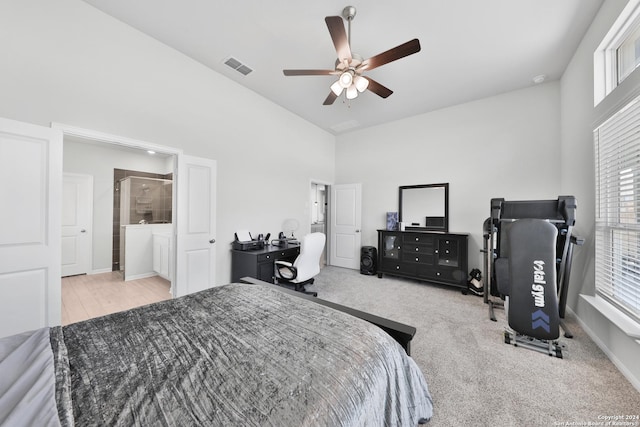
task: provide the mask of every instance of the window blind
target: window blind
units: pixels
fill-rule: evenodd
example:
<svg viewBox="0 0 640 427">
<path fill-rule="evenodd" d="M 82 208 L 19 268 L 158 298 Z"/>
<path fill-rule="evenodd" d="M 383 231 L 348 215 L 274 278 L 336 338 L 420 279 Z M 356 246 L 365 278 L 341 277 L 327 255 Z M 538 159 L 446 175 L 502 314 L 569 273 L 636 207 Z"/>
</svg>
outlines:
<svg viewBox="0 0 640 427">
<path fill-rule="evenodd" d="M 595 269 L 596 292 L 640 323 L 640 97 L 631 102 L 594 131 L 596 178 L 596 261 Z"/>
</svg>

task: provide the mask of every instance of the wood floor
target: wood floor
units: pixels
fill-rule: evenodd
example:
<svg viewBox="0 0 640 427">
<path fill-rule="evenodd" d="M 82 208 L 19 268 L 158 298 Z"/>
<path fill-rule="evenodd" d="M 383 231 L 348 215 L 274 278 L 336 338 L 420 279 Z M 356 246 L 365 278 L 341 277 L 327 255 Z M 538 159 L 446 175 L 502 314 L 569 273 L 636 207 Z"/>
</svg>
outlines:
<svg viewBox="0 0 640 427">
<path fill-rule="evenodd" d="M 100 274 L 71 276 L 62 278 L 62 325 L 65 325 L 105 315 L 160 301 L 170 299 L 170 282 L 158 276 L 125 282 L 120 271 Z"/>
</svg>

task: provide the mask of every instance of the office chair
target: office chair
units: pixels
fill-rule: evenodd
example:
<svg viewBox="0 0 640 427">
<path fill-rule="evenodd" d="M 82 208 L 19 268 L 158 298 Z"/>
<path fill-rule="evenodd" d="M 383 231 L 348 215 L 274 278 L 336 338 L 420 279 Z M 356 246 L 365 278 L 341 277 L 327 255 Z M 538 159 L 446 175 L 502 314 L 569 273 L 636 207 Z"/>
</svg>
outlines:
<svg viewBox="0 0 640 427">
<path fill-rule="evenodd" d="M 318 232 L 305 235 L 301 241 L 300 253 L 293 263 L 285 261 L 275 261 L 275 275 L 276 283 L 280 285 L 293 285 L 295 291 L 302 292 L 310 295 L 317 296 L 316 292 L 306 291 L 305 285 L 314 283 L 314 278 L 320 271 L 320 257 L 323 251 L 326 240 L 325 234 Z"/>
</svg>

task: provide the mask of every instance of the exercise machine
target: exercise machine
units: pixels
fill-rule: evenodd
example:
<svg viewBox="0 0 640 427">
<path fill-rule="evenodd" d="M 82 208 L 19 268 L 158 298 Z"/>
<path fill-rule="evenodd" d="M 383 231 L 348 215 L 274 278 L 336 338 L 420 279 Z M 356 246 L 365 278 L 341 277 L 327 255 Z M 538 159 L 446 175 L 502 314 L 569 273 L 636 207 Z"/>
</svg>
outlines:
<svg viewBox="0 0 640 427">
<path fill-rule="evenodd" d="M 562 350 L 557 340 L 562 327 L 565 338 L 572 338 L 572 334 L 563 323 L 574 247 L 583 243 L 582 239 L 572 234 L 576 212 L 576 199 L 572 196 L 561 196 L 554 200 L 507 201 L 502 198 L 491 199 L 491 215 L 484 223 L 484 266 L 485 270 L 484 293 L 484 302 L 488 304 L 490 320 L 496 321 L 494 310 L 499 307 L 505 308 L 509 326 L 505 331 L 504 338 L 506 343 L 529 348 L 562 358 Z"/>
</svg>

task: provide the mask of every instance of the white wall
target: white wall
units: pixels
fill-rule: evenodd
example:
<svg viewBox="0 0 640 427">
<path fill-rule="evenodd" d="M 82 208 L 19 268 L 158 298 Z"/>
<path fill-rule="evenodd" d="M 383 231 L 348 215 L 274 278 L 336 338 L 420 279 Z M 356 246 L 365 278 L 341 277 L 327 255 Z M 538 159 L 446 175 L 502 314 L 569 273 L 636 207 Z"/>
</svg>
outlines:
<svg viewBox="0 0 640 427">
<path fill-rule="evenodd" d="M 311 178 L 333 183 L 334 173 L 334 137 L 213 71 L 78 0 L 3 0 L 0 4 L 0 108 L 0 117 L 48 126 L 51 121 L 182 149 L 187 154 L 215 159 L 218 165 L 217 219 L 217 268 L 216 281 L 220 284 L 230 282 L 230 243 L 237 228 L 277 235 L 285 218 L 297 218 L 302 226 L 299 235 L 309 231 L 308 189 Z"/>
<path fill-rule="evenodd" d="M 593 54 L 627 2 L 626 0 L 609 0 L 605 2 L 574 55 L 561 80 L 561 154 L 563 167 L 562 174 L 562 191 L 575 193 L 578 203 L 578 214 L 575 232 L 585 238 L 585 244 L 575 250 L 568 300 L 568 305 L 577 315 L 584 327 L 624 374 L 640 389 L 640 344 L 625 334 L 590 304 L 578 295 L 593 296 L 595 291 L 595 270 L 594 266 L 595 248 L 594 236 L 595 226 L 595 184 L 593 130 L 598 122 L 604 118 L 605 109 L 612 113 L 611 108 L 619 107 L 632 91 L 638 91 L 640 74 L 638 69 L 596 109 L 593 104 Z"/>
<path fill-rule="evenodd" d="M 450 182 L 449 231 L 470 233 L 469 246 L 469 268 L 481 267 L 482 228 L 484 220 L 490 215 L 490 198 L 503 197 L 508 200 L 557 198 L 560 191 L 560 137 L 559 82 L 552 82 L 512 92 L 351 133 L 338 137 L 336 144 L 336 183 L 362 182 L 363 186 L 363 203 L 362 245 L 377 245 L 377 229 L 386 228 L 386 211 L 398 211 L 398 187 L 404 185 Z"/>
<path fill-rule="evenodd" d="M 93 256 L 91 268 L 95 272 L 112 271 L 112 256 L 113 214 L 114 168 L 164 174 L 173 172 L 173 167 L 167 169 L 167 160 L 151 156 L 144 152 L 127 152 L 112 147 L 108 144 L 97 145 L 67 140 L 64 141 L 63 156 L 63 171 L 67 172 L 84 174 L 93 176 Z"/>
</svg>

